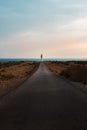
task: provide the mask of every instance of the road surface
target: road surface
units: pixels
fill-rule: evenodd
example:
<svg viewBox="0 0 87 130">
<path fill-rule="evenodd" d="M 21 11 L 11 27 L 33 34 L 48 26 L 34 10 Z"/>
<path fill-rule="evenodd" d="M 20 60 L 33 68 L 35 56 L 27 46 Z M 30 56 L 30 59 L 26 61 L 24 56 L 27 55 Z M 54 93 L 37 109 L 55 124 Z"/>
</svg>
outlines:
<svg viewBox="0 0 87 130">
<path fill-rule="evenodd" d="M 7 95 L 0 99 L 0 130 L 79 130 L 77 129 L 82 130 L 87 129 L 87 95 L 82 92 L 81 91 L 76 89 L 69 83 L 58 77 L 54 75 L 48 70 L 44 64 L 45 63 L 41 63 L 39 68 L 28 80 L 15 90 Z"/>
</svg>

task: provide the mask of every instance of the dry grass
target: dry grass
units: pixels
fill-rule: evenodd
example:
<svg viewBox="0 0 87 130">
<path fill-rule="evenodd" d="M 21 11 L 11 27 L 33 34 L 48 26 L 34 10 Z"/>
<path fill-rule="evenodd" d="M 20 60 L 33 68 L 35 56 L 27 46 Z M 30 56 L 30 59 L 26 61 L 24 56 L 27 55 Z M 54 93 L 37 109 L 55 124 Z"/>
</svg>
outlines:
<svg viewBox="0 0 87 130">
<path fill-rule="evenodd" d="M 87 84 L 87 66 L 83 65 L 76 65 L 78 66 L 74 66 L 70 67 L 64 71 L 60 73 L 62 74 L 60 75 L 62 75 L 69 79 L 73 81 L 85 83 L 83 84 Z"/>
<path fill-rule="evenodd" d="M 0 74 L 0 80 L 8 80 L 14 78 L 14 75 L 10 74 Z"/>
<path fill-rule="evenodd" d="M 29 76 L 35 69 L 39 64 L 40 63 L 32 62 L 0 62 L 0 95 L 2 95 L 6 93 L 12 89 L 16 87 L 25 80 L 28 78 L 26 77 L 30 77 Z"/>
<path fill-rule="evenodd" d="M 53 72 L 56 74 L 58 74 L 63 76 L 69 79 L 70 80 L 78 82 L 83 82 L 81 83 L 87 84 L 87 62 L 81 62 L 77 61 L 79 62 L 46 62 L 47 67 Z"/>
<path fill-rule="evenodd" d="M 60 62 L 45 62 L 45 63 L 51 72 L 54 72 L 55 74 L 59 74 L 63 71 L 67 69 L 68 65 L 64 64 Z"/>
</svg>

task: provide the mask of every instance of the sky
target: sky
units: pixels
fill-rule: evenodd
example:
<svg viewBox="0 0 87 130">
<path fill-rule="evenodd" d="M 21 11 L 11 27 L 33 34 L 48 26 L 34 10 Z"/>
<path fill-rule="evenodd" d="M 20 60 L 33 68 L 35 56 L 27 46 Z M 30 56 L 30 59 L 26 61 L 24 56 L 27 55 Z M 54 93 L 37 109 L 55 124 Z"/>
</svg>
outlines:
<svg viewBox="0 0 87 130">
<path fill-rule="evenodd" d="M 87 58 L 87 0 L 0 0 L 0 58 L 39 58 L 41 53 L 43 54 L 45 58 Z"/>
</svg>

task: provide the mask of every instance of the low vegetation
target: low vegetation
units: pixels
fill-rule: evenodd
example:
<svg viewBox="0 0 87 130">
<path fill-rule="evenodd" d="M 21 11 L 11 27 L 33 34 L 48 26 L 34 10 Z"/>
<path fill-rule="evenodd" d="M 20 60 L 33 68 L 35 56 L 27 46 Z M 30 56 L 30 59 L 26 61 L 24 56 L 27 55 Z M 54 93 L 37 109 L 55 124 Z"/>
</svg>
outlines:
<svg viewBox="0 0 87 130">
<path fill-rule="evenodd" d="M 14 78 L 14 75 L 10 74 L 0 74 L 0 80 L 8 80 Z"/>
<path fill-rule="evenodd" d="M 37 62 L 0 62 L 0 96 L 6 93 L 14 88 L 18 86 L 24 81 L 34 72 L 35 72 L 39 65 L 39 63 Z"/>
<path fill-rule="evenodd" d="M 14 61 L 10 62 L 0 62 L 0 66 L 1 70 L 4 66 L 4 68 L 17 65 L 24 63 L 23 61 L 19 62 L 21 61 L 17 62 L 12 62 Z"/>
<path fill-rule="evenodd" d="M 77 65 L 79 66 L 69 67 L 71 68 L 64 70 L 66 71 L 61 72 L 61 76 L 62 75 L 69 79 L 73 81 L 85 83 L 83 84 L 87 84 L 87 66 L 83 66 L 85 65 L 81 66 Z"/>
<path fill-rule="evenodd" d="M 77 61 L 73 62 L 74 61 L 70 62 L 46 62 L 47 67 L 53 72 L 57 74 L 61 75 L 69 79 L 70 80 L 77 82 L 81 82 L 85 84 L 87 84 L 87 62 L 85 61 Z"/>
</svg>

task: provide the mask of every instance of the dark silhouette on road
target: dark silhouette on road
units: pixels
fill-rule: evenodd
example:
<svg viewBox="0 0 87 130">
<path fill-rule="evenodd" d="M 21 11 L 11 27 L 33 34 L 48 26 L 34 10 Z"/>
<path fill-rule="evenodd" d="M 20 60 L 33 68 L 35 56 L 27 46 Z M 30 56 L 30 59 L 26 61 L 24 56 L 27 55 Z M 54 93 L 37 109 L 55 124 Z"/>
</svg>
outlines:
<svg viewBox="0 0 87 130">
<path fill-rule="evenodd" d="M 82 130 L 87 129 L 87 95 L 82 92 L 79 90 L 74 88 L 71 84 L 64 80 L 54 75 L 50 72 L 49 71 L 44 64 L 45 63 L 41 63 L 39 69 L 34 73 L 32 77 L 31 77 L 23 84 L 17 89 L 5 96 L 0 100 L 0 130 Z"/>
<path fill-rule="evenodd" d="M 43 54 L 41 54 L 41 62 L 43 58 Z"/>
</svg>

